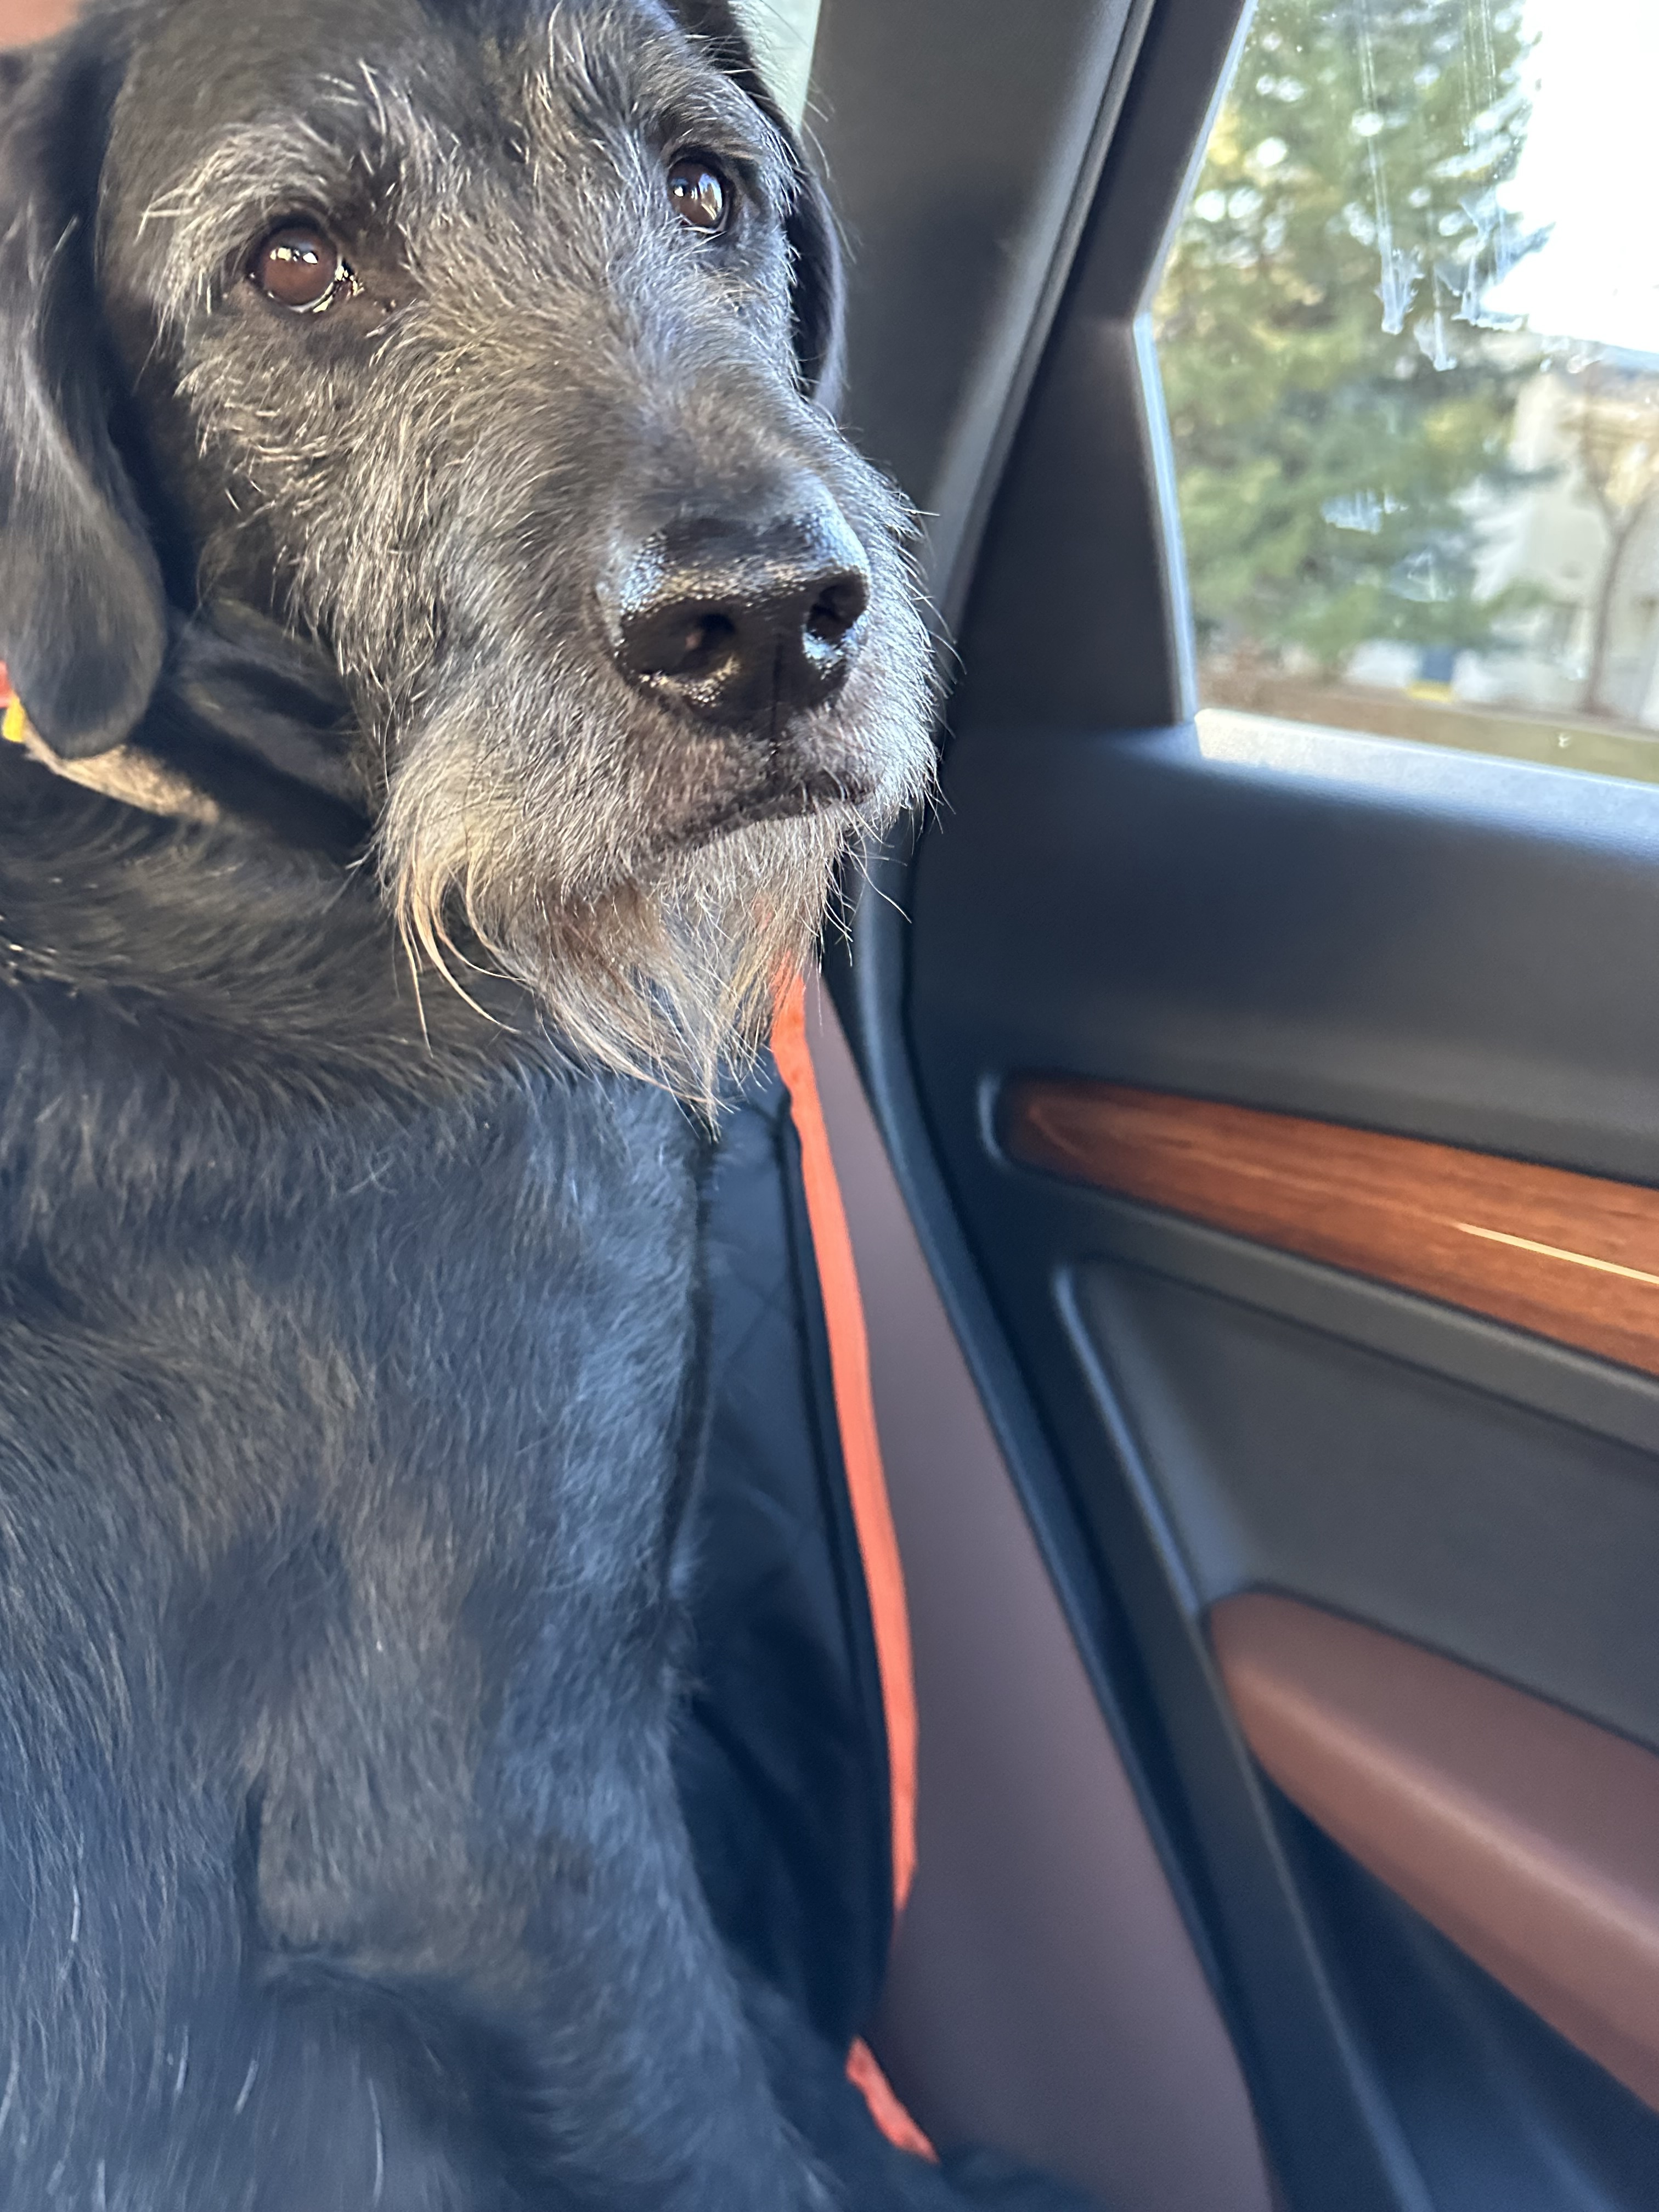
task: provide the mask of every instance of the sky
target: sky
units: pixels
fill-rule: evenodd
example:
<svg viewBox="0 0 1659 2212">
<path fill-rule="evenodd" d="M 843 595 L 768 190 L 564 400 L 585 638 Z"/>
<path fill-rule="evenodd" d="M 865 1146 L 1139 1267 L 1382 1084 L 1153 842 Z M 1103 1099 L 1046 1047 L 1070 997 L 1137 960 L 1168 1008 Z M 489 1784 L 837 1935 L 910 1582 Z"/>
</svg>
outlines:
<svg viewBox="0 0 1659 2212">
<path fill-rule="evenodd" d="M 1504 195 L 1526 228 L 1553 223 L 1552 237 L 1489 296 L 1492 307 L 1525 315 L 1534 330 L 1544 334 L 1659 355 L 1659 0 L 1527 0 L 1525 23 L 1537 41 L 1529 64 L 1536 80 L 1532 121 L 1516 178 Z M 1473 11 L 1487 0 L 1467 0 Z"/>
</svg>

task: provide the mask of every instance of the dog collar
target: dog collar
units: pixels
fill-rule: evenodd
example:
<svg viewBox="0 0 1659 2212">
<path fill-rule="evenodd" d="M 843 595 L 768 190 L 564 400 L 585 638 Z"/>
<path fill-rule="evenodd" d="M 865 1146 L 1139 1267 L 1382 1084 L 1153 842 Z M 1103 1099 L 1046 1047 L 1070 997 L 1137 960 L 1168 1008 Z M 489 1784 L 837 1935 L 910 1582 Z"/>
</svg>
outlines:
<svg viewBox="0 0 1659 2212">
<path fill-rule="evenodd" d="M 3 664 L 0 661 L 0 739 L 21 748 L 34 762 L 68 781 L 143 811 L 198 822 L 212 822 L 220 818 L 218 805 L 181 774 L 124 745 L 88 761 L 65 761 L 52 750 L 33 725 Z"/>
</svg>

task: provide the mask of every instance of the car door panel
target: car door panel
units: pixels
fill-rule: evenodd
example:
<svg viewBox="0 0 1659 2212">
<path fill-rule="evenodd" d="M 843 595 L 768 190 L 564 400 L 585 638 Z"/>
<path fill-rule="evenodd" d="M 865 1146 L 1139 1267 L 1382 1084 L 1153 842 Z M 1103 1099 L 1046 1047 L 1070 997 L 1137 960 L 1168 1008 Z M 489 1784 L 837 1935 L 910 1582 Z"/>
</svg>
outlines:
<svg viewBox="0 0 1659 2212">
<path fill-rule="evenodd" d="M 1659 1182 L 1659 1036 L 1649 949 L 1659 942 L 1659 788 L 1567 776 L 1512 763 L 1308 731 L 1288 764 L 1216 757 L 1213 739 L 1187 724 L 1147 732 L 982 720 L 966 679 L 956 697 L 939 822 L 916 862 L 910 952 L 921 1064 L 953 1090 L 984 1060 L 980 1018 L 997 1008 L 996 1072 L 1087 1074 L 1419 1137 L 1639 1182 Z"/>
<path fill-rule="evenodd" d="M 1010 1158 L 1001 1137 L 1012 1087 L 1048 1073 L 1171 1091 L 1641 1182 L 1655 1175 L 1656 1036 L 1644 946 L 1658 943 L 1653 807 L 1647 791 L 1583 785 L 1483 759 L 1392 760 L 1407 749 L 1302 738 L 1291 764 L 1211 758 L 1194 730 L 1102 735 L 976 723 L 964 683 L 945 773 L 945 808 L 910 876 L 909 1034 L 933 1140 L 1039 1404 L 1065 1437 L 1072 1492 L 1150 1652 L 1164 1603 L 1195 1622 L 1206 1602 L 1251 1586 L 1293 1592 L 1446 1651 L 1645 1741 L 1659 1741 L 1651 1599 L 1659 1559 L 1659 1391 L 1638 1371 L 1144 1206 L 1068 1189 Z M 1194 1660 L 1153 1686 L 1164 1725 L 1195 1696 Z M 1146 1528 L 1159 1564 L 1143 1583 L 1123 1532 L 1126 1510 Z M 1260 1926 L 1231 1859 L 1212 1876 Z"/>
<path fill-rule="evenodd" d="M 1659 2109 L 1659 1865 L 1649 1840 L 1659 1829 L 1659 1756 L 1491 1677 L 1337 1615 L 1281 1597 L 1250 1593 L 1212 1607 L 1207 1623 L 1228 1693 L 1254 1754 L 1296 1804 L 1495 1977 L 1651 2106 Z"/>
<path fill-rule="evenodd" d="M 1659 1560 L 1659 1497 L 1650 1458 L 1308 1328 L 1139 1269 L 1084 1268 L 1070 1297 L 1079 1358 L 1121 1409 L 1176 1553 L 1176 1568 L 1199 1607 L 1249 1587 L 1283 1590 L 1397 1629 L 1649 1743 L 1659 1744 L 1659 1644 L 1650 1598 Z"/>
<path fill-rule="evenodd" d="M 1646 1350 L 1653 1186 L 1659 1185 L 1659 790 L 1222 713 L 1198 716 L 1169 454 L 1146 304 L 1239 25 L 1232 0 L 1161 0 L 1103 76 L 1087 220 L 1050 226 L 1052 324 L 1034 314 L 1029 372 L 1004 378 L 1004 430 L 983 441 L 977 493 L 942 504 L 928 548 L 934 580 L 960 612 L 938 809 L 875 857 L 830 972 L 904 1194 L 1240 2053 L 1267 2150 L 1290 2206 L 1448 2212 L 1613 2212 L 1659 2202 L 1659 2116 L 1522 2002 L 1367 1868 L 1401 1871 L 1304 1786 L 1310 1820 L 1253 1752 L 1211 1637 L 1251 1592 L 1312 1607 L 1601 1731 L 1636 1759 L 1659 1745 L 1659 1390 Z M 1283 1229 L 1170 1188 L 1030 1155 L 1012 1133 L 1020 1086 L 1058 1079 L 1300 1118 L 1363 1182 L 1370 1134 L 1480 1155 L 1473 1173 L 1554 1170 L 1602 1183 L 1553 1186 L 1559 1210 L 1475 1219 L 1557 1279 L 1546 1306 L 1435 1273 L 1435 1236 L 1393 1226 L 1395 1264 Z M 881 284 L 854 320 L 853 410 L 882 451 L 891 360 L 859 335 L 896 291 L 907 251 L 895 225 Z M 926 506 L 962 416 L 927 443 L 896 397 L 889 447 Z M 1534 1243 L 1621 1268 L 1579 1300 Z M 952 327 L 983 364 L 1017 355 L 987 307 Z M 924 84 L 898 70 L 884 97 L 926 135 Z M 831 39 L 857 44 L 858 0 L 825 0 Z M 1626 1205 L 1626 1242 L 1595 1241 L 1601 1203 Z M 1397 1152 L 1405 1206 L 1430 1202 Z"/>
</svg>

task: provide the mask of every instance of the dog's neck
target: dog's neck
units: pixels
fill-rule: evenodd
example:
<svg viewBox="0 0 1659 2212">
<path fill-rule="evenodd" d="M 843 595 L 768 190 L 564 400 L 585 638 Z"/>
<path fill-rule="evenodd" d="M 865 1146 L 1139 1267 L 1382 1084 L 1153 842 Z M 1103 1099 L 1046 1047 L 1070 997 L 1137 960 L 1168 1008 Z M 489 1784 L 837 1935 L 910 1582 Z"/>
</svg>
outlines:
<svg viewBox="0 0 1659 2212">
<path fill-rule="evenodd" d="M 56 754 L 27 720 L 26 702 L 15 701 L 5 717 L 4 735 L 54 774 L 121 804 L 191 823 L 234 823 L 343 854 L 363 848 L 370 832 L 370 804 L 348 703 L 331 664 L 319 651 L 244 608 L 222 604 L 174 620 L 169 656 L 151 704 L 129 741 L 88 758 L 68 759 Z"/>
</svg>

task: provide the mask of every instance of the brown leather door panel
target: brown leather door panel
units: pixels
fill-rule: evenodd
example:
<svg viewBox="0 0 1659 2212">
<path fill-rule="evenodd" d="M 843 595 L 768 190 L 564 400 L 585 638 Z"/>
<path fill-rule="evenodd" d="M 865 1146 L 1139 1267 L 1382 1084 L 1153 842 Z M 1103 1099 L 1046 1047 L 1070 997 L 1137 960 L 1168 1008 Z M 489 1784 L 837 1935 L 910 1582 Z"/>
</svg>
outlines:
<svg viewBox="0 0 1659 2212">
<path fill-rule="evenodd" d="M 1659 1756 L 1554 1705 L 1408 1642 L 1293 1600 L 1255 1592 L 1223 1600 L 1207 1615 L 1212 1642 L 1231 1702 L 1252 1753 L 1291 1801 L 1496 1978 L 1651 2106 L 1659 2108 Z"/>
</svg>

